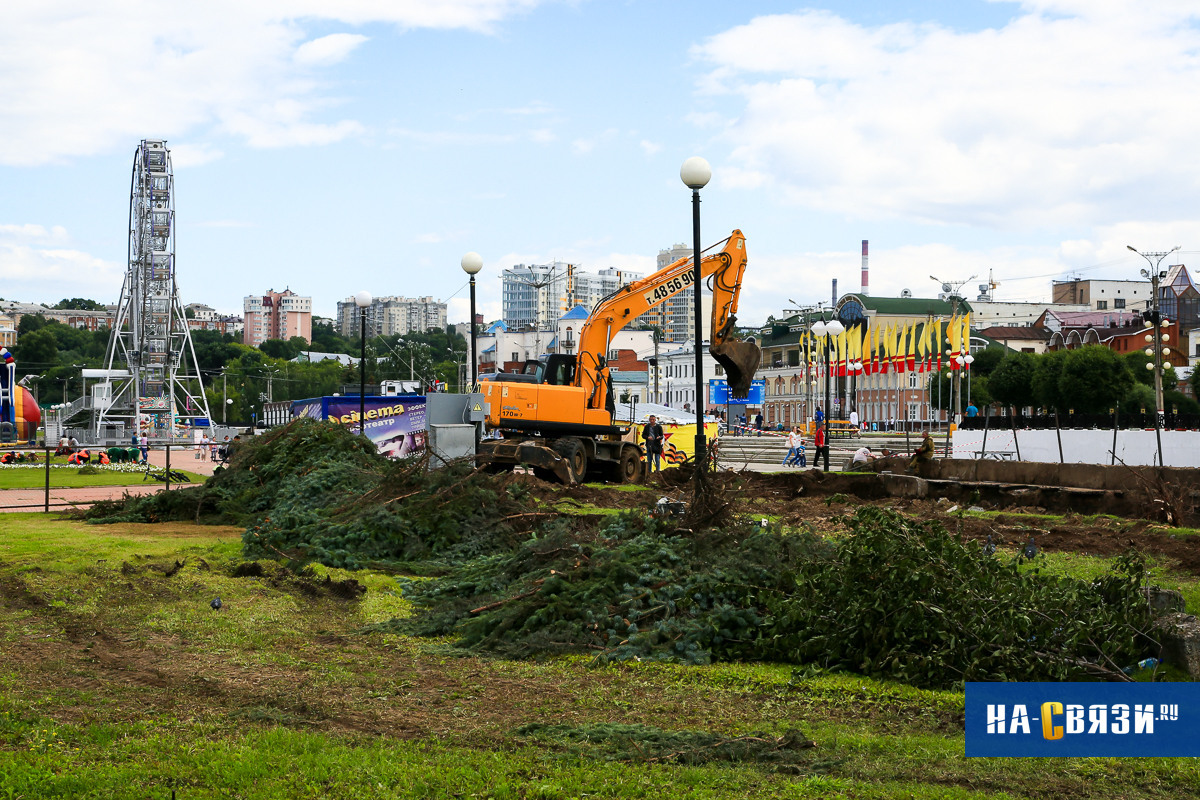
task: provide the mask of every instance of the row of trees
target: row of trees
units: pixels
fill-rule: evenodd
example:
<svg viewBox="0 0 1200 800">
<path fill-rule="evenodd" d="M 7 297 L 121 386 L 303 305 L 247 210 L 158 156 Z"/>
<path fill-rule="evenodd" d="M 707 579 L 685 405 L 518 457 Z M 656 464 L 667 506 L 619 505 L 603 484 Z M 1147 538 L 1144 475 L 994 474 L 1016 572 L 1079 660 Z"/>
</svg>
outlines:
<svg viewBox="0 0 1200 800">
<path fill-rule="evenodd" d="M 1121 354 L 1101 345 L 1089 345 L 1072 350 L 1060 350 L 1039 354 L 1010 352 L 997 345 L 976 354 L 970 373 L 970 399 L 976 406 L 999 405 L 1014 409 L 1039 408 L 1066 413 L 1106 414 L 1117 407 L 1123 415 L 1154 411 L 1153 371 L 1145 367 L 1152 359 L 1141 351 Z M 1180 414 L 1200 414 L 1200 403 L 1178 390 L 1178 378 L 1173 367 L 1166 365 L 1163 372 L 1164 402 L 1166 410 L 1177 409 Z M 953 408 L 951 388 L 953 379 L 948 369 L 931 379 L 930 389 L 934 404 L 945 409 Z M 1194 393 L 1200 396 L 1200 372 L 1194 372 L 1189 380 Z M 967 379 L 963 378 L 963 398 L 966 407 Z"/>
<path fill-rule="evenodd" d="M 307 360 L 291 361 L 302 353 L 319 352 L 360 356 L 361 341 L 340 336 L 331 326 L 318 325 L 314 327 L 312 344 L 297 336 L 289 340 L 269 340 L 259 348 L 248 347 L 232 335 L 200 329 L 191 333 L 198 368 L 204 379 L 205 391 L 213 418 L 233 424 L 247 424 L 259 415 L 266 399 L 291 400 L 333 394 L 346 385 L 359 385 L 359 369 L 331 360 L 312 362 Z M 83 392 L 82 368 L 103 368 L 111 331 L 78 329 L 39 315 L 23 315 L 18 324 L 18 343 L 11 349 L 16 357 L 18 376 L 41 376 L 30 384 L 42 406 L 64 402 Z M 374 385 L 386 380 L 414 380 L 427 387 L 438 381 L 455 390 L 468 362 L 468 343 L 451 328 L 416 334 L 374 338 L 367 340 L 366 383 Z M 63 300 L 72 307 L 88 308 L 92 300 Z"/>
<path fill-rule="evenodd" d="M 328 339 L 318 349 L 316 335 L 311 345 L 298 336 L 288 340 L 269 340 L 257 349 L 234 342 L 232 336 L 197 330 L 192 335 L 198 363 L 205 380 L 210 409 L 217 420 L 246 425 L 260 414 L 263 402 L 295 400 L 334 394 L 344 389 L 356 392 L 360 379 L 359 365 L 344 365 L 333 359 L 320 361 L 290 360 L 311 352 L 341 353 L 358 357 L 362 344 L 357 341 L 350 343 L 341 336 L 342 344 Z M 366 382 L 369 387 L 388 380 L 415 380 L 425 390 L 438 380 L 455 391 L 467 357 L 467 345 L 464 338 L 451 330 L 368 339 L 366 346 Z M 339 349 L 323 349 L 331 344 Z"/>
</svg>

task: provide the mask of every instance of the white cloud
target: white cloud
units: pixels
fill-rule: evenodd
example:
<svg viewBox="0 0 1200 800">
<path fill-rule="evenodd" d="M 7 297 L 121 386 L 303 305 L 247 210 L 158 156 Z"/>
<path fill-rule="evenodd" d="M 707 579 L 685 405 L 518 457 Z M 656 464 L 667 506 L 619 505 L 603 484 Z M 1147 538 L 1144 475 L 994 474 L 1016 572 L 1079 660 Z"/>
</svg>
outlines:
<svg viewBox="0 0 1200 800">
<path fill-rule="evenodd" d="M 1200 107 L 1183 101 L 1200 81 L 1200 31 L 1196 26 L 1200 5 L 1180 1 L 1145 5 L 1128 0 L 1029 0 L 1003 28 L 964 32 L 930 24 L 859 25 L 822 10 L 761 17 L 708 39 L 692 53 L 713 67 L 699 84 L 714 104 L 738 106 L 718 120 L 709 113 L 691 115 L 730 145 L 733 185 L 768 189 L 786 201 L 869 219 L 898 218 L 922 222 L 971 224 L 995 228 L 1045 228 L 1117 218 L 1155 218 L 1191 202 L 1200 174 L 1191 132 L 1200 126 Z"/>
<path fill-rule="evenodd" d="M 404 128 L 391 128 L 387 132 L 390 136 L 428 146 L 476 146 L 513 143 L 519 139 L 515 134 L 500 134 L 452 131 L 423 131 Z"/>
<path fill-rule="evenodd" d="M 308 66 L 325 66 L 341 62 L 358 46 L 368 40 L 367 36 L 341 33 L 329 35 L 305 42 L 296 49 L 293 58 L 297 63 Z"/>
<path fill-rule="evenodd" d="M 65 241 L 67 237 L 66 229 L 61 226 L 53 226 L 48 229 L 44 226 L 36 224 L 26 223 L 24 224 L 0 224 L 0 243 L 9 242 L 26 242 Z"/>
<path fill-rule="evenodd" d="M 186 143 L 180 144 L 170 143 L 171 161 L 173 169 L 185 168 L 203 165 L 224 157 L 224 152 L 208 144 L 202 143 L 196 144 Z"/>
<path fill-rule="evenodd" d="M 636 253 L 625 253 L 611 252 L 595 260 L 598 269 L 613 267 L 617 269 L 638 272 L 647 277 L 656 270 L 656 256 Z"/>
<path fill-rule="evenodd" d="M 590 137 L 583 137 L 575 139 L 572 143 L 572 151 L 578 155 L 585 155 L 590 153 L 600 144 L 611 140 L 617 136 L 618 132 L 615 128 L 610 128 Z"/>
<path fill-rule="evenodd" d="M 511 115 L 527 116 L 530 115 L 545 115 L 553 112 L 553 108 L 547 103 L 540 101 L 534 101 L 524 106 L 501 109 L 501 113 Z"/>
<path fill-rule="evenodd" d="M 646 156 L 653 156 L 662 150 L 662 145 L 645 139 L 642 139 L 639 144 Z"/>
<path fill-rule="evenodd" d="M 767 175 L 760 171 L 743 169 L 736 166 L 727 166 L 720 169 L 714 176 L 717 180 L 719 185 L 729 188 L 742 189 L 756 189 L 768 184 Z"/>
<path fill-rule="evenodd" d="M 255 2 L 220 0 L 191 4 L 128 0 L 122 3 L 76 4 L 19 2 L 0 3 L 0 163 L 21 166 L 55 163 L 127 146 L 148 134 L 175 139 L 211 130 L 231 134 L 259 147 L 324 144 L 360 134 L 364 128 L 355 120 L 322 120 L 327 103 L 311 73 L 345 58 L 366 37 L 339 32 L 306 42 L 304 26 L 318 22 L 327 26 L 384 23 L 401 28 L 463 29 L 486 32 L 501 20 L 536 6 L 540 0 L 348 0 L 262 0 Z M 192 165 L 220 154 L 202 149 Z"/>
<path fill-rule="evenodd" d="M 78 296 L 89 297 L 103 303 L 116 302 L 124 271 L 123 265 L 105 261 L 78 250 L 59 248 L 43 248 L 20 243 L 9 238 L 4 231 L 0 231 L 0 275 L 4 276 L 4 296 L 21 298 L 24 302 L 39 302 L 54 303 L 66 296 Z M 63 287 L 58 296 L 46 296 L 45 291 L 48 286 Z"/>
</svg>

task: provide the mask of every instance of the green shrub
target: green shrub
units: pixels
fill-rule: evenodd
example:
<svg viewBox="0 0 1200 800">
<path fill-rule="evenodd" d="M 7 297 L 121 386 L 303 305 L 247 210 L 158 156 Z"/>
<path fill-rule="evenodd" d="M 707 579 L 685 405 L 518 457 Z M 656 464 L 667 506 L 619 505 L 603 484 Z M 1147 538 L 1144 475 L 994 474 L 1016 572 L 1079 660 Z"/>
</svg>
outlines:
<svg viewBox="0 0 1200 800">
<path fill-rule="evenodd" d="M 938 525 L 922 523 L 885 510 L 864 507 L 850 520 L 851 535 L 838 540 L 833 559 L 798 570 L 795 591 L 777 594 L 769 603 L 774 616 L 772 640 L 762 654 L 768 658 L 844 669 L 921 686 L 943 687 L 964 681 L 1037 681 L 1113 677 L 1140 656 L 1138 630 L 1148 630 L 1148 610 L 1139 587 L 1147 581 L 1146 564 L 1132 554 L 1118 559 L 1113 572 L 1096 582 L 1040 576 L 1036 569 L 1020 569 L 1016 560 L 985 556 L 977 543 L 963 544 Z"/>
<path fill-rule="evenodd" d="M 462 463 L 431 471 L 424 459 L 391 460 L 378 456 L 372 443 L 341 425 L 304 419 L 239 444 L 229 467 L 213 475 L 203 486 L 98 504 L 86 517 L 95 522 L 197 520 L 245 525 L 244 552 L 249 559 L 285 557 L 300 563 L 315 561 L 340 568 L 407 563 L 433 558 L 456 561 L 511 547 L 532 526 L 518 486 L 502 477 L 475 473 L 469 464 Z"/>
<path fill-rule="evenodd" d="M 405 593 L 419 609 L 414 619 L 380 625 L 422 635 L 456 634 L 460 647 L 523 656 L 569 651 L 593 653 L 602 660 L 669 660 L 693 663 L 739 659 L 780 661 L 862 673 L 925 687 L 947 687 L 968 680 L 1070 680 L 1111 677 L 1141 656 L 1138 630 L 1148 630 L 1148 612 L 1139 588 L 1146 580 L 1146 565 L 1133 555 L 1119 559 L 1114 573 L 1094 582 L 1043 576 L 1013 560 L 984 555 L 977 543 L 963 544 L 939 526 L 909 520 L 893 512 L 864 508 L 849 520 L 850 534 L 835 541 L 750 526 L 707 532 L 678 532 L 666 521 L 630 512 L 611 519 L 596 533 L 557 524 L 510 552 L 464 563 L 439 580 L 406 583 Z"/>
</svg>

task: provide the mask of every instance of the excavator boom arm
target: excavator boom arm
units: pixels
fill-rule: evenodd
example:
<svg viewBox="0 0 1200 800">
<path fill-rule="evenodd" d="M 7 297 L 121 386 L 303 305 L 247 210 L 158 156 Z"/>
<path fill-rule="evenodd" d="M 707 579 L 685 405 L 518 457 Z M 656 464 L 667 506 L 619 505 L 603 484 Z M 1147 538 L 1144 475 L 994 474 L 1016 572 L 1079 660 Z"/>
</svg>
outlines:
<svg viewBox="0 0 1200 800">
<path fill-rule="evenodd" d="M 616 334 L 634 319 L 692 285 L 695 271 L 692 257 L 676 261 L 644 279 L 627 284 L 598 303 L 580 331 L 578 341 L 578 363 L 574 383 L 587 389 L 593 407 L 597 407 L 606 390 L 607 370 L 605 360 L 609 345 Z M 701 281 L 711 278 L 713 295 L 710 352 L 726 370 L 731 389 L 736 396 L 745 396 L 759 361 L 758 349 L 754 344 L 732 340 L 742 276 L 747 263 L 744 234 L 735 229 L 716 252 L 700 258 Z"/>
</svg>

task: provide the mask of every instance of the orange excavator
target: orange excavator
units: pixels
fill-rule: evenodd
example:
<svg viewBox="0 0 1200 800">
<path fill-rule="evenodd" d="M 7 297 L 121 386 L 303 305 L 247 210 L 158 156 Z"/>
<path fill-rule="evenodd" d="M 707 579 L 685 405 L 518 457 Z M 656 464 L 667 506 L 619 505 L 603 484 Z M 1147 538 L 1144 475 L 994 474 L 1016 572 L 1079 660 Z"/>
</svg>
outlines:
<svg viewBox="0 0 1200 800">
<path fill-rule="evenodd" d="M 479 461 L 498 471 L 526 464 L 542 477 L 569 484 L 581 482 L 590 471 L 618 482 L 630 482 L 642 477 L 643 451 L 637 443 L 625 440 L 631 426 L 614 420 L 615 404 L 607 356 L 612 338 L 635 318 L 691 286 L 695 276 L 692 258 L 683 258 L 641 280 L 625 285 L 599 302 L 579 331 L 577 354 L 552 353 L 526 362 L 522 373 L 498 373 L 479 377 L 486 404 L 487 427 L 502 432 L 503 438 L 480 442 Z M 746 263 L 745 236 L 737 229 L 726 240 L 708 249 L 716 251 L 701 257 L 701 279 L 708 282 L 713 294 L 710 354 L 723 366 L 733 396 L 746 396 L 761 357 L 756 344 L 734 339 L 737 304 Z"/>
</svg>

